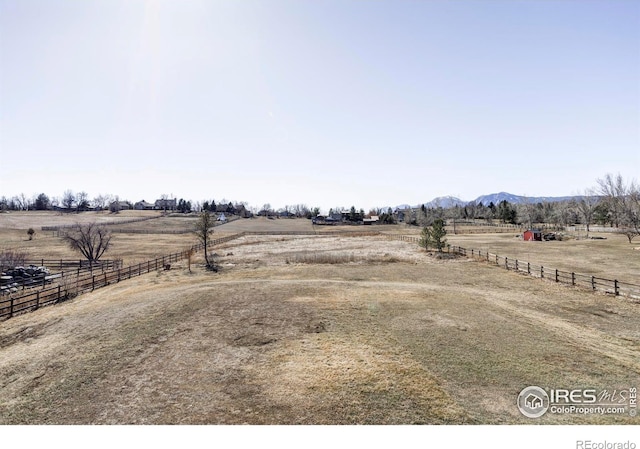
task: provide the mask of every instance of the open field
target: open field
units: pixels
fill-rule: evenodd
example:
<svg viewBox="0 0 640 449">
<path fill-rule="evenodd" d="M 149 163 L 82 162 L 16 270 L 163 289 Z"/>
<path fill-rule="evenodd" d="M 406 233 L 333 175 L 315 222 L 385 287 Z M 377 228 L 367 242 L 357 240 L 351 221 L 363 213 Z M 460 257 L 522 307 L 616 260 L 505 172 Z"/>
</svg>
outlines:
<svg viewBox="0 0 640 449">
<path fill-rule="evenodd" d="M 42 226 L 60 226 L 91 222 L 104 223 L 116 223 L 120 221 L 125 221 L 133 219 L 156 217 L 160 216 L 160 213 L 156 211 L 146 211 L 126 210 L 115 214 L 107 211 L 97 212 L 63 213 L 47 211 L 27 211 L 25 212 L 15 211 L 0 213 L 0 229 L 27 230 L 30 226 L 39 231 Z"/>
<path fill-rule="evenodd" d="M 521 416 L 514 403 L 523 387 L 625 389 L 640 383 L 640 319 L 637 303 L 549 283 L 464 259 L 435 260 L 413 245 L 380 237 L 308 237 L 246 236 L 215 248 L 222 271 L 214 274 L 197 267 L 190 274 L 184 266 L 124 282 L 0 323 L 0 424 L 13 423 L 280 424 L 537 423 L 638 423 L 638 419 L 626 416 L 564 416 L 548 414 L 534 421 Z M 304 263 L 310 254 L 317 255 L 316 263 Z"/>
<path fill-rule="evenodd" d="M 640 249 L 640 243 L 630 244 L 625 236 L 611 233 L 601 234 L 593 233 L 589 235 L 603 237 L 607 240 L 573 239 L 558 241 L 526 242 L 516 236 L 515 232 L 510 234 L 495 234 L 447 235 L 448 243 L 470 249 L 477 249 L 494 253 L 523 261 L 567 271 L 621 280 L 633 283 L 640 283 Z"/>
</svg>

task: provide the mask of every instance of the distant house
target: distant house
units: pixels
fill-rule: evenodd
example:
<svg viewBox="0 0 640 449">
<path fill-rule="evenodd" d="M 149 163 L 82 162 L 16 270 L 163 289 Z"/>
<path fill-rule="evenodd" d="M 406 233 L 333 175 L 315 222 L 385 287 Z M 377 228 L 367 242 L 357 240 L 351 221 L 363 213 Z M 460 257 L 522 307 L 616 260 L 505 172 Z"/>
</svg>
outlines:
<svg viewBox="0 0 640 449">
<path fill-rule="evenodd" d="M 113 201 L 109 206 L 109 210 L 113 212 L 115 212 L 123 210 L 130 210 L 131 208 L 131 204 L 126 201 Z"/>
<path fill-rule="evenodd" d="M 378 224 L 379 220 L 379 216 L 375 215 L 373 215 L 369 218 L 364 218 L 363 220 L 363 224 L 366 225 Z"/>
<path fill-rule="evenodd" d="M 227 219 L 224 213 L 222 213 L 217 217 L 217 221 L 220 221 L 224 223 L 227 222 Z"/>
<path fill-rule="evenodd" d="M 173 211 L 177 209 L 177 200 L 175 199 L 160 199 L 156 200 L 154 205 L 154 209 L 159 210 L 171 210 Z"/>
<path fill-rule="evenodd" d="M 542 241 L 542 232 L 539 230 L 528 230 L 523 233 L 523 240 L 526 241 Z"/>
<path fill-rule="evenodd" d="M 134 209 L 137 210 L 153 210 L 154 208 L 154 204 L 146 202 L 143 198 L 143 200 L 138 202 L 134 204 Z"/>
<path fill-rule="evenodd" d="M 247 210 L 244 205 L 238 205 L 234 208 L 236 209 L 236 214 L 241 218 L 250 218 L 254 215 L 249 211 Z"/>
<path fill-rule="evenodd" d="M 335 225 L 341 222 L 342 220 L 340 214 L 334 214 L 326 216 L 320 215 L 315 216 L 317 217 L 312 218 L 312 224 L 319 225 Z"/>
</svg>

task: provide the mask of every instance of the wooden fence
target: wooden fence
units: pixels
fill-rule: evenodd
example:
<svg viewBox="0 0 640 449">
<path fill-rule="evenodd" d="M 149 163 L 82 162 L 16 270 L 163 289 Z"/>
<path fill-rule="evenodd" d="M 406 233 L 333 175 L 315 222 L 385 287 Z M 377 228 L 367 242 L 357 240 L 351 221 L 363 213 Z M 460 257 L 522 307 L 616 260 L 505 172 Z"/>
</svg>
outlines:
<svg viewBox="0 0 640 449">
<path fill-rule="evenodd" d="M 95 261 L 91 265 L 88 260 L 76 259 L 30 259 L 21 261 L 22 266 L 28 266 L 32 265 L 37 266 L 43 266 L 51 270 L 82 269 L 90 268 L 91 267 L 102 270 L 108 270 L 120 268 L 122 263 L 122 259 L 110 260 L 103 260 Z M 0 267 L 7 268 L 15 268 L 13 267 L 9 267 L 5 261 L 0 260 Z"/>
<path fill-rule="evenodd" d="M 451 253 L 473 258 L 479 261 L 485 261 L 507 269 L 539 278 L 570 285 L 607 293 L 617 296 L 624 296 L 635 299 L 640 299 L 640 284 L 635 284 L 614 279 L 610 279 L 556 269 L 533 264 L 486 251 L 447 245 L 445 251 Z M 406 241 L 418 244 L 421 237 L 401 235 L 389 235 L 396 240 Z"/>
<path fill-rule="evenodd" d="M 64 279 L 60 285 L 31 292 L 23 295 L 0 299 L 0 320 L 10 318 L 18 314 L 36 310 L 42 307 L 60 302 L 85 292 L 92 291 L 99 288 L 161 269 L 164 269 L 165 265 L 173 263 L 188 257 L 191 251 L 197 252 L 203 250 L 203 244 L 197 244 L 188 249 L 134 265 L 119 268 L 97 274 L 93 274 Z M 240 233 L 212 240 L 209 245 L 214 246 L 240 237 L 244 233 Z"/>
</svg>

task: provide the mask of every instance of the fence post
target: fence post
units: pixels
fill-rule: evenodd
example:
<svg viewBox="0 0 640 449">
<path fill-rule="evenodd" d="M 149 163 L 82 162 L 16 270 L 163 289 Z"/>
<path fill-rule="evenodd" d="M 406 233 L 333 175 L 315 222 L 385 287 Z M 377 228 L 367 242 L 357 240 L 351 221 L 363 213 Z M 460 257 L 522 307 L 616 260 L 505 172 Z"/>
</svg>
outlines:
<svg viewBox="0 0 640 449">
<path fill-rule="evenodd" d="M 530 276 L 531 272 L 530 268 L 530 264 L 528 261 L 527 264 L 527 272 Z"/>
<path fill-rule="evenodd" d="M 573 272 L 571 273 L 572 277 L 572 285 L 575 286 L 575 273 Z"/>
<path fill-rule="evenodd" d="M 498 256 L 496 253 L 495 257 L 495 261 L 496 265 L 499 265 Z"/>
<path fill-rule="evenodd" d="M 508 257 L 505 257 L 505 269 L 509 270 L 507 269 L 509 269 L 508 264 Z"/>
<path fill-rule="evenodd" d="M 92 291 L 96 290 L 95 289 L 95 275 L 93 275 L 92 278 Z"/>
<path fill-rule="evenodd" d="M 515 270 L 518 271 L 519 271 L 518 266 L 518 261 L 516 258 L 515 263 Z"/>
<path fill-rule="evenodd" d="M 544 276 L 544 268 L 542 265 L 540 268 L 540 276 L 543 280 Z"/>
<path fill-rule="evenodd" d="M 614 288 L 615 296 L 619 296 L 619 285 L 617 280 L 614 280 Z"/>
<path fill-rule="evenodd" d="M 56 302 L 59 302 L 61 298 L 61 287 L 62 286 L 58 285 L 58 289 L 57 300 Z"/>
<path fill-rule="evenodd" d="M 558 282 L 558 269 L 555 269 L 555 282 Z"/>
<path fill-rule="evenodd" d="M 37 310 L 39 308 L 40 292 L 41 291 L 37 291 L 36 298 L 36 305 L 35 309 Z"/>
<path fill-rule="evenodd" d="M 591 276 L 591 280 L 592 290 L 594 290 L 595 292 L 596 288 L 595 281 L 595 277 L 593 276 Z"/>
</svg>

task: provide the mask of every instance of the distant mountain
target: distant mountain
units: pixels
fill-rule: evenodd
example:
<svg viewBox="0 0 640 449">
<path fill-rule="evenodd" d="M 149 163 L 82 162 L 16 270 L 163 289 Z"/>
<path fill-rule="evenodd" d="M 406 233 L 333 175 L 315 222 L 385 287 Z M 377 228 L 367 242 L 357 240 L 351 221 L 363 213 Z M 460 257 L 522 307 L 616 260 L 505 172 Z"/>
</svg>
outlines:
<svg viewBox="0 0 640 449">
<path fill-rule="evenodd" d="M 429 202 L 424 204 L 426 208 L 436 208 L 440 207 L 445 208 L 449 208 L 457 206 L 463 207 L 468 203 L 456 197 L 450 196 L 444 196 L 435 198 Z"/>
<path fill-rule="evenodd" d="M 546 197 L 534 197 L 517 195 L 506 192 L 502 192 L 479 196 L 473 202 L 487 206 L 492 202 L 497 206 L 501 201 L 505 200 L 512 204 L 567 201 L 573 199 L 579 199 L 581 196 Z M 434 208 L 441 207 L 446 209 L 457 205 L 463 207 L 469 203 L 453 196 L 442 196 L 423 204 L 428 208 Z M 395 207 L 395 209 L 420 208 L 421 204 L 414 206 L 410 206 L 406 203 Z"/>
<path fill-rule="evenodd" d="M 483 195 L 473 200 L 477 204 L 489 205 L 492 201 L 496 205 L 505 200 L 513 204 L 549 202 L 557 202 L 580 198 L 579 196 L 549 197 L 533 197 L 516 195 L 505 192 L 496 193 L 487 195 Z"/>
</svg>

